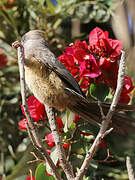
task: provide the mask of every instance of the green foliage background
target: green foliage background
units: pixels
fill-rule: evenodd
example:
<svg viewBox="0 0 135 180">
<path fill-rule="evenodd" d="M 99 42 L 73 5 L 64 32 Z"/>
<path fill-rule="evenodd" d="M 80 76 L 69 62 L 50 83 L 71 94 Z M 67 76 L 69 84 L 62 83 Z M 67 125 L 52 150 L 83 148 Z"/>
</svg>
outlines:
<svg viewBox="0 0 135 180">
<path fill-rule="evenodd" d="M 55 52 L 56 56 L 60 55 L 66 46 L 77 39 L 84 39 L 88 40 L 88 35 L 91 29 L 97 25 L 105 29 L 109 27 L 110 33 L 112 33 L 109 21 L 114 9 L 117 5 L 111 0 L 56 0 L 58 1 L 47 0 L 0 0 L 0 47 L 8 57 L 8 65 L 0 69 L 0 152 L 1 156 L 0 163 L 0 175 L 4 177 L 5 175 L 8 176 L 7 180 L 15 180 L 13 179 L 21 180 L 25 179 L 25 175 L 29 174 L 29 168 L 34 170 L 37 164 L 32 164 L 28 165 L 26 162 L 31 160 L 34 158 L 30 155 L 30 151 L 34 151 L 33 147 L 29 144 L 29 140 L 26 133 L 19 130 L 18 123 L 22 118 L 22 114 L 20 108 L 21 102 L 19 80 L 19 76 L 15 50 L 11 47 L 11 43 L 16 40 L 20 40 L 22 35 L 31 29 L 40 29 L 45 31 L 45 35 L 53 52 Z M 114 156 L 115 162 L 101 163 L 95 168 L 89 170 L 86 176 L 88 176 L 91 171 L 93 178 L 98 179 L 104 178 L 105 179 L 128 179 L 125 164 L 125 155 L 129 154 L 134 158 L 134 149 L 133 151 L 134 143 L 133 138 L 123 137 L 118 137 L 112 135 L 106 138 L 108 144 L 108 148 L 111 149 L 111 154 Z M 72 20 L 76 18 L 80 20 L 81 24 L 81 34 L 76 37 L 72 37 L 71 31 L 72 27 Z M 96 154 L 96 156 L 92 166 L 96 166 L 96 160 L 103 159 L 106 152 L 101 151 Z M 83 155 L 78 156 L 72 155 L 72 159 L 75 159 L 74 163 L 80 164 Z M 89 177 L 85 177 L 84 179 L 92 179 Z M 45 129 L 43 130 L 47 133 Z"/>
</svg>

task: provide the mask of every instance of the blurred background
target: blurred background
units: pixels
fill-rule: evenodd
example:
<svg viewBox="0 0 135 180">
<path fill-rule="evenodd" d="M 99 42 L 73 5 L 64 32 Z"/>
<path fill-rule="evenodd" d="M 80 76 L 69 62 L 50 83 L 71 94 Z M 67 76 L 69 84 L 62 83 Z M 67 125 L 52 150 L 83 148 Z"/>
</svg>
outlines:
<svg viewBox="0 0 135 180">
<path fill-rule="evenodd" d="M 45 35 L 51 49 L 55 54 L 57 56 L 61 55 L 65 47 L 78 39 L 88 41 L 90 31 L 97 26 L 105 30 L 109 31 L 110 37 L 122 40 L 124 49 L 126 51 L 127 61 L 127 73 L 135 80 L 134 71 L 135 73 L 135 0 L 58 0 L 1 0 L 0 3 L 0 177 L 8 176 L 7 180 L 24 180 L 29 172 L 29 168 L 34 169 L 37 164 L 26 164 L 26 162 L 32 160 L 33 156 L 31 156 L 29 152 L 33 150 L 26 133 L 19 130 L 18 123 L 23 117 L 20 106 L 21 106 L 21 102 L 18 67 L 16 52 L 11 46 L 12 42 L 19 40 L 23 34 L 32 29 L 39 29 L 45 31 Z M 134 159 L 135 155 L 134 148 L 135 150 L 134 137 L 117 137 L 117 143 L 113 137 L 107 139 L 111 152 L 116 159 L 116 161 L 107 163 L 100 163 L 94 175 L 94 179 L 109 179 L 111 180 L 116 179 L 120 180 L 124 179 L 128 179 L 125 163 L 125 156 L 128 155 L 132 156 L 133 162 L 133 168 L 135 165 L 135 161 Z M 134 98 L 134 93 L 132 95 Z"/>
</svg>

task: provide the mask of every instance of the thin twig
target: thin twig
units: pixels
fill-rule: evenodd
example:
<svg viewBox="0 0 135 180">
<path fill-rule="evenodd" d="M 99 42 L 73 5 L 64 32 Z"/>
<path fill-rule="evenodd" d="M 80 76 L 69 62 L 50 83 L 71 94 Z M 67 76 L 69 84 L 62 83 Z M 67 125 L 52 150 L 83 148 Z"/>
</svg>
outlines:
<svg viewBox="0 0 135 180">
<path fill-rule="evenodd" d="M 102 104 L 99 100 L 98 102 L 98 104 L 100 111 L 100 113 L 103 120 L 105 117 L 102 106 Z"/>
<path fill-rule="evenodd" d="M 36 162 L 45 162 L 45 160 L 39 159 L 37 155 L 36 156 L 35 152 L 30 152 L 30 154 L 32 154 L 35 158 L 35 159 L 27 162 L 27 164 L 33 163 Z"/>
<path fill-rule="evenodd" d="M 74 176 L 73 172 L 72 167 L 68 161 L 67 161 L 66 157 L 65 152 L 62 145 L 61 136 L 60 138 L 57 122 L 55 116 L 55 114 L 54 109 L 50 107 L 47 105 L 45 105 L 45 107 L 48 118 L 50 126 L 53 136 L 54 141 L 56 145 L 57 152 L 60 162 L 60 164 L 67 177 L 68 180 L 72 180 L 74 177 Z"/>
<path fill-rule="evenodd" d="M 69 143 L 69 147 L 67 156 L 67 160 L 68 162 L 70 157 L 71 151 L 71 145 L 76 142 L 73 141 L 73 139 L 75 134 L 78 129 L 77 126 L 73 131 L 71 135 L 71 138 L 67 140 L 71 143 Z"/>
<path fill-rule="evenodd" d="M 33 179 L 33 174 L 31 169 L 29 169 L 30 179 Z"/>
<path fill-rule="evenodd" d="M 135 180 L 135 176 L 134 173 L 131 162 L 129 155 L 128 157 L 127 155 L 126 160 L 126 164 L 129 178 L 129 180 Z"/>
<path fill-rule="evenodd" d="M 20 42 L 14 42 L 12 46 L 16 48 L 17 48 L 18 52 L 18 61 L 20 76 L 21 94 L 22 98 L 22 102 L 25 114 L 28 121 L 28 124 L 26 120 L 26 125 L 28 132 L 28 134 L 35 148 L 41 153 L 43 157 L 48 163 L 51 168 L 52 172 L 57 180 L 61 180 L 60 173 L 59 175 L 57 167 L 54 164 L 52 160 L 48 154 L 44 145 L 43 144 L 38 132 L 38 131 L 30 115 L 27 104 L 26 99 L 26 88 L 25 77 L 24 60 L 24 51 L 23 47 Z"/>
<path fill-rule="evenodd" d="M 108 112 L 106 116 L 104 117 L 103 118 L 102 124 L 98 134 L 95 140 L 90 149 L 86 155 L 86 156 L 82 165 L 79 172 L 78 173 L 75 179 L 76 180 L 81 180 L 85 174 L 87 170 L 90 163 L 91 163 L 92 159 L 96 152 L 101 141 L 107 133 L 106 132 L 109 125 L 111 121 L 112 116 L 115 111 L 115 109 L 118 103 L 123 86 L 125 73 L 125 53 L 126 52 L 122 51 L 121 59 L 120 60 L 118 76 L 117 82 L 117 86 L 112 103 Z"/>
<path fill-rule="evenodd" d="M 107 163 L 116 162 L 116 160 L 109 160 L 107 159 L 112 158 L 114 157 L 110 154 L 110 150 L 108 148 L 107 150 L 107 155 L 105 159 L 103 160 L 97 160 L 97 162 L 103 163 L 103 162 Z"/>
</svg>

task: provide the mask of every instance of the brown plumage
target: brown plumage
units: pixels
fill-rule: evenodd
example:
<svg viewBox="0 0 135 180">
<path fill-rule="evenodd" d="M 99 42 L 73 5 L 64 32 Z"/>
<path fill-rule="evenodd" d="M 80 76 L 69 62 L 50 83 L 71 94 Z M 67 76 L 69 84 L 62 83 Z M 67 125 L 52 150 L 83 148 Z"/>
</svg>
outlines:
<svg viewBox="0 0 135 180">
<path fill-rule="evenodd" d="M 62 111 L 68 108 L 72 111 L 80 115 L 83 119 L 88 121 L 93 124 L 96 125 L 101 122 L 101 116 L 98 104 L 96 101 L 90 101 L 86 99 L 81 90 L 78 84 L 75 80 L 70 73 L 60 61 L 58 61 L 54 54 L 50 50 L 46 41 L 43 36 L 43 32 L 38 30 L 32 30 L 25 34 L 22 38 L 22 43 L 24 47 L 25 62 L 25 68 L 26 82 L 29 88 L 34 95 L 38 100 L 44 104 L 48 104 L 49 106 L 54 107 L 58 110 Z M 117 111 L 114 115 L 112 119 L 112 125 L 117 133 L 122 134 L 126 134 L 130 131 L 135 130 L 135 119 L 123 113 L 117 112 L 120 111 L 134 110 L 135 108 L 134 106 L 126 105 L 119 104 L 117 107 Z M 102 106 L 105 113 L 107 113 L 110 105 L 106 103 L 102 103 Z"/>
</svg>

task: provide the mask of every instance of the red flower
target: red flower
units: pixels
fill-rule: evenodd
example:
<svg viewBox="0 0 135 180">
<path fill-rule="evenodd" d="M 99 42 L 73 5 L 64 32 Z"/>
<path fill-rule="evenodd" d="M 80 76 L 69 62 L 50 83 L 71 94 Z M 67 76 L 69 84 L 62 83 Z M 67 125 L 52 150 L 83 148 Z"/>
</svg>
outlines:
<svg viewBox="0 0 135 180">
<path fill-rule="evenodd" d="M 134 88 L 133 83 L 130 77 L 126 76 L 125 75 L 123 89 L 122 90 L 122 94 L 129 94 Z"/>
<path fill-rule="evenodd" d="M 119 60 L 120 58 L 122 47 L 122 42 L 120 40 L 114 39 L 108 39 L 108 47 L 107 45 L 108 49 L 107 49 L 109 56 L 110 54 L 110 57 L 112 61 L 115 60 Z"/>
<path fill-rule="evenodd" d="M 111 61 L 119 60 L 120 58 L 121 51 L 122 47 L 122 44 L 120 40 L 115 39 L 111 39 L 108 37 L 108 33 L 107 31 L 103 32 L 100 28 L 96 27 L 96 28 L 92 30 L 89 36 L 89 48 L 90 52 L 96 56 L 101 57 L 101 56 L 104 57 L 108 58 L 109 57 Z"/>
<path fill-rule="evenodd" d="M 130 101 L 130 96 L 127 94 L 122 94 L 121 93 L 119 102 L 123 104 L 128 104 Z"/>
<path fill-rule="evenodd" d="M 75 45 L 73 44 L 72 48 L 73 46 L 74 49 L 78 49 L 76 48 L 84 50 L 87 55 L 88 51 L 88 46 L 86 42 L 87 41 L 82 41 L 82 42 L 78 40 L 77 41 Z"/>
<path fill-rule="evenodd" d="M 51 150 L 49 149 L 46 150 L 50 156 L 51 153 Z"/>
<path fill-rule="evenodd" d="M 36 180 L 35 177 L 30 177 L 30 176 L 25 179 L 26 180 Z"/>
<path fill-rule="evenodd" d="M 86 42 L 84 41 L 82 42 L 80 41 L 78 39 L 76 44 L 73 44 L 72 48 L 74 49 L 74 54 L 73 54 L 76 59 L 78 62 L 79 64 L 82 60 L 83 62 L 83 57 L 89 53 L 88 46 Z"/>
<path fill-rule="evenodd" d="M 69 143 L 65 143 L 64 142 L 63 147 L 68 150 L 69 146 Z"/>
<path fill-rule="evenodd" d="M 26 130 L 27 128 L 25 123 L 25 120 L 26 120 L 28 122 L 28 120 L 26 118 L 24 121 L 24 119 L 21 120 L 21 122 L 20 120 L 18 124 L 21 130 Z"/>
<path fill-rule="evenodd" d="M 108 145 L 107 144 L 103 138 L 102 140 L 98 147 L 100 149 L 104 148 Z"/>
<path fill-rule="evenodd" d="M 45 137 L 45 139 L 46 143 L 50 146 L 49 147 L 53 148 L 55 145 L 54 138 L 53 140 L 53 135 L 51 132 L 49 135 L 48 133 Z M 56 117 L 56 120 L 58 125 L 58 129 L 61 130 L 62 129 L 64 125 L 63 126 L 63 121 L 60 119 L 62 118 Z M 59 131 L 59 133 L 64 133 L 60 131 Z"/>
<path fill-rule="evenodd" d="M 91 83 L 91 79 L 87 77 L 85 78 L 83 78 L 79 81 L 81 81 L 80 86 L 83 92 L 85 93 L 89 87 Z"/>
<path fill-rule="evenodd" d="M 75 65 L 74 57 L 72 55 L 68 54 L 62 54 L 64 55 L 60 55 L 58 58 L 65 66 L 66 67 L 71 67 Z"/>
<path fill-rule="evenodd" d="M 107 59 L 101 56 L 99 60 L 99 65 L 102 70 L 107 70 L 111 68 L 112 61 L 111 63 L 110 59 Z"/>
<path fill-rule="evenodd" d="M 106 33 L 105 33 L 99 28 L 97 27 L 91 31 L 89 35 L 89 49 L 91 53 L 96 55 L 100 55 L 101 52 L 102 54 L 102 49 L 101 42 L 99 42 L 103 39 L 108 38 L 108 34 L 106 37 Z"/>
<path fill-rule="evenodd" d="M 74 120 L 73 118 L 73 122 L 77 125 L 77 122 L 81 119 L 79 115 L 76 115 Z"/>
<path fill-rule="evenodd" d="M 34 96 L 30 96 L 27 100 L 28 109 L 29 109 L 31 117 L 33 118 L 35 122 L 39 121 L 40 120 L 44 120 L 46 116 L 46 114 L 45 110 L 44 105 L 37 100 Z M 25 113 L 22 105 L 21 107 L 22 111 L 25 116 Z"/>
<path fill-rule="evenodd" d="M 4 54 L 0 54 L 0 67 L 2 67 L 6 65 L 8 61 L 7 56 Z"/>
<path fill-rule="evenodd" d="M 95 78 L 101 75 L 101 70 L 100 70 L 95 58 L 94 57 L 93 55 L 87 55 L 82 59 L 84 59 L 80 65 L 80 76 L 83 77 Z"/>
<path fill-rule="evenodd" d="M 58 123 L 58 128 L 59 130 L 63 128 L 64 125 L 62 119 L 58 117 L 56 117 L 57 125 Z"/>
<path fill-rule="evenodd" d="M 76 44 L 71 44 L 70 46 L 72 47 L 65 47 L 66 54 L 68 54 L 74 56 L 74 58 L 75 58 L 77 63 L 81 62 L 83 60 L 83 56 L 87 55 L 89 52 L 87 43 L 84 41 L 80 42 L 82 41 L 77 40 Z"/>
<path fill-rule="evenodd" d="M 128 104 L 130 101 L 130 96 L 128 95 L 134 88 L 133 83 L 130 77 L 126 76 L 125 75 L 124 82 L 124 83 L 122 91 L 120 97 L 120 103 L 124 104 Z"/>
<path fill-rule="evenodd" d="M 89 37 L 89 47 L 85 41 L 82 42 L 78 40 L 76 44 L 71 44 L 71 46 L 65 48 L 65 52 L 63 55 L 59 56 L 59 59 L 71 73 L 76 80 L 78 83 L 79 81 L 80 86 L 85 93 L 89 87 L 91 83 L 93 83 L 97 84 L 102 83 L 107 85 L 115 91 L 116 90 L 117 82 L 118 68 L 119 66 L 118 61 L 120 58 L 121 54 L 122 44 L 120 40 L 114 39 L 109 38 L 109 34 L 107 31 L 103 32 L 104 31 L 97 27 L 91 31 Z M 129 102 L 130 98 L 127 94 L 131 92 L 132 91 L 134 87 L 132 82 L 130 78 L 126 77 L 125 76 L 125 81 L 123 89 L 120 100 L 122 102 Z M 124 97 L 125 94 L 125 99 Z"/>
<path fill-rule="evenodd" d="M 53 137 L 53 134 L 51 132 L 49 135 L 48 133 L 45 137 L 45 140 L 49 147 L 52 148 L 56 145 L 55 144 Z"/>
<path fill-rule="evenodd" d="M 56 145 L 55 144 L 53 137 L 53 135 L 51 132 L 49 135 L 48 133 L 45 137 L 45 140 L 49 147 L 52 148 Z M 64 143 L 63 146 L 66 150 L 67 149 L 69 148 L 69 143 Z M 50 155 L 51 151 L 47 150 Z"/>
<path fill-rule="evenodd" d="M 80 41 L 78 39 L 76 44 L 72 44 L 71 47 L 65 47 L 65 52 L 67 52 L 57 58 L 65 65 L 65 66 L 71 73 L 76 80 L 79 81 L 79 66 L 82 61 L 83 61 L 83 57 L 89 53 L 87 52 L 89 52 L 87 43 L 84 41 L 82 42 Z"/>
<path fill-rule="evenodd" d="M 116 89 L 117 83 L 118 67 L 118 62 L 116 61 L 112 62 L 109 62 L 109 65 L 105 64 L 106 68 L 108 65 L 108 69 L 105 70 L 104 68 L 103 70 L 101 65 L 102 74 L 98 77 L 95 79 L 95 84 L 99 84 L 101 81 L 102 83 L 107 85 L 115 91 Z"/>
<path fill-rule="evenodd" d="M 75 78 L 78 76 L 79 72 L 79 70 L 76 64 L 75 60 L 73 56 L 69 54 L 62 54 L 64 55 L 60 55 L 58 58 L 59 62 L 60 60 L 62 64 L 63 62 L 64 65 L 70 72 L 73 76 Z"/>
</svg>

